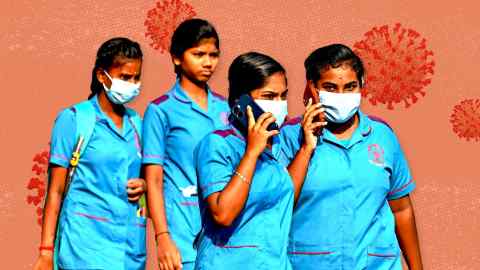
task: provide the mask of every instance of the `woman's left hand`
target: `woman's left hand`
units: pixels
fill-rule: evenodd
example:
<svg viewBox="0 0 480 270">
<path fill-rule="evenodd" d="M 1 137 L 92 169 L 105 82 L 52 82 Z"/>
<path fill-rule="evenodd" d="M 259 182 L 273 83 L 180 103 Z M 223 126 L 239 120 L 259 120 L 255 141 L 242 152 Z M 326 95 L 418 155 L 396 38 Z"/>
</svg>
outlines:
<svg viewBox="0 0 480 270">
<path fill-rule="evenodd" d="M 301 125 L 302 125 L 303 133 L 304 134 L 302 147 L 307 150 L 311 150 L 315 149 L 319 137 L 315 134 L 318 134 L 320 129 L 327 125 L 323 114 L 324 110 L 320 103 L 312 104 L 312 99 L 310 98 L 306 107 L 306 110 L 303 117 Z"/>
<path fill-rule="evenodd" d="M 142 195 L 146 192 L 146 183 L 144 179 L 138 178 L 133 178 L 128 180 L 127 185 L 127 190 L 128 200 L 132 202 L 138 201 Z"/>
</svg>

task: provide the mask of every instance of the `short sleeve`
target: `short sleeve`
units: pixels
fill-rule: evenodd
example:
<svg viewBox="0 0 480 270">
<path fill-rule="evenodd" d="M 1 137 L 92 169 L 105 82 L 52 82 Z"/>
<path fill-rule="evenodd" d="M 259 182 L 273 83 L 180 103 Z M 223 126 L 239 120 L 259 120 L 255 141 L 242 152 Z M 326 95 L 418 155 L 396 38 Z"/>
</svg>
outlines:
<svg viewBox="0 0 480 270">
<path fill-rule="evenodd" d="M 69 168 L 69 161 L 74 148 L 76 131 L 75 112 L 70 108 L 69 108 L 62 111 L 57 117 L 55 121 L 51 136 L 50 157 L 50 163 L 53 164 L 58 165 L 65 168 Z"/>
<path fill-rule="evenodd" d="M 154 164 L 163 165 L 165 157 L 165 141 L 167 136 L 168 128 L 168 124 L 166 115 L 164 114 L 156 104 L 150 103 L 147 108 L 144 116 L 143 125 L 143 155 L 142 164 Z"/>
<path fill-rule="evenodd" d="M 206 199 L 210 195 L 216 192 L 222 191 L 231 179 L 235 167 L 232 157 L 232 147 L 226 142 L 225 138 L 219 135 L 213 133 L 208 135 L 203 139 L 200 142 L 194 152 L 198 179 L 198 185 L 202 199 Z"/>
<path fill-rule="evenodd" d="M 276 157 L 284 166 L 288 166 L 295 156 L 297 152 L 301 145 L 302 135 L 300 130 L 300 126 L 297 124 L 295 125 L 287 125 L 282 127 L 279 134 L 280 140 L 280 149 L 279 154 L 282 156 Z"/>
<path fill-rule="evenodd" d="M 388 201 L 389 200 L 397 199 L 407 195 L 414 190 L 415 186 L 415 182 L 413 181 L 408 163 L 404 154 L 397 139 L 394 135 L 394 152 L 392 172 L 391 179 L 391 187 L 387 197 Z"/>
</svg>

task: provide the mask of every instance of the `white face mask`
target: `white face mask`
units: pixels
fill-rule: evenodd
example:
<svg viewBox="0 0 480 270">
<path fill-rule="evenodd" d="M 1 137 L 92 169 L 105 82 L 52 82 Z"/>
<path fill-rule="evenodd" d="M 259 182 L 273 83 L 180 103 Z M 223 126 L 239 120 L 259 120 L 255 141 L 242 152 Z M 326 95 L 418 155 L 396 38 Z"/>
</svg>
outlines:
<svg viewBox="0 0 480 270">
<path fill-rule="evenodd" d="M 103 83 L 103 86 L 110 101 L 116 104 L 124 104 L 132 101 L 135 97 L 139 95 L 141 83 L 140 82 L 136 84 L 119 79 L 113 78 L 105 71 L 104 72 L 111 81 L 111 85 L 109 90 Z"/>
<path fill-rule="evenodd" d="M 288 110 L 287 101 L 285 100 L 279 101 L 254 99 L 255 102 L 263 111 L 272 113 L 276 120 L 277 125 L 280 127 L 283 123 L 285 119 L 288 114 Z"/>
<path fill-rule="evenodd" d="M 335 93 L 319 90 L 319 101 L 323 106 L 325 110 L 325 116 L 328 121 L 335 123 L 344 123 L 353 117 L 358 110 L 360 106 L 361 98 L 361 93 Z"/>
</svg>

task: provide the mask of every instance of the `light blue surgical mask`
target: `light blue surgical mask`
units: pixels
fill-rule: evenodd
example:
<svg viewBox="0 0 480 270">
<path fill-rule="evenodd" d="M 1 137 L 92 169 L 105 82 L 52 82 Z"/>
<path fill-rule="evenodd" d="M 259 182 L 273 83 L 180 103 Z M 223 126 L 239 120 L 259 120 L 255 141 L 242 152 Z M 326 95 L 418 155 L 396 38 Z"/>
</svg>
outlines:
<svg viewBox="0 0 480 270">
<path fill-rule="evenodd" d="M 125 104 L 133 100 L 138 94 L 139 96 L 141 83 L 139 82 L 135 84 L 130 82 L 115 78 L 112 78 L 105 70 L 104 72 L 111 81 L 111 85 L 108 89 L 104 83 L 103 86 L 107 95 L 108 99 L 112 102 L 116 104 Z"/>
<path fill-rule="evenodd" d="M 276 124 L 280 127 L 283 123 L 285 119 L 288 114 L 288 108 L 287 101 L 285 100 L 278 101 L 272 100 L 266 100 L 254 99 L 255 102 L 263 111 L 272 113 L 276 120 Z"/>
<path fill-rule="evenodd" d="M 319 93 L 319 100 L 325 110 L 325 116 L 328 121 L 335 123 L 345 123 L 354 116 L 360 107 L 361 97 L 361 93 L 334 93 L 326 91 L 320 90 Z"/>
</svg>

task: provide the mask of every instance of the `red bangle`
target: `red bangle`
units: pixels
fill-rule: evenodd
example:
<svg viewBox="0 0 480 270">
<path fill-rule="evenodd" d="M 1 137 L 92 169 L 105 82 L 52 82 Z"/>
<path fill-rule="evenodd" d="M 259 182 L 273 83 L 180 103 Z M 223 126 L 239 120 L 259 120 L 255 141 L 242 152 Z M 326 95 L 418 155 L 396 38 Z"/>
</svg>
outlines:
<svg viewBox="0 0 480 270">
<path fill-rule="evenodd" d="M 39 246 L 39 251 L 46 250 L 52 251 L 54 250 L 54 246 Z"/>
<path fill-rule="evenodd" d="M 158 236 L 164 234 L 170 234 L 170 232 L 168 231 L 161 231 L 163 232 L 159 232 L 155 234 L 155 240 L 157 241 Z"/>
</svg>

